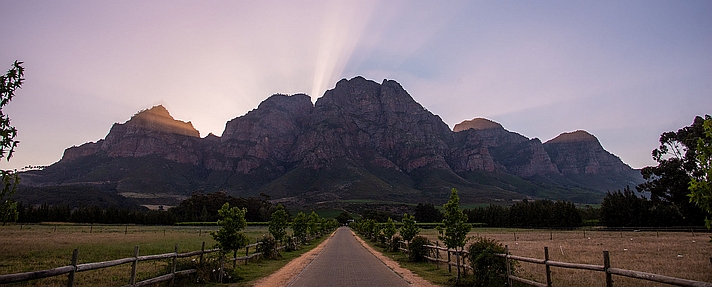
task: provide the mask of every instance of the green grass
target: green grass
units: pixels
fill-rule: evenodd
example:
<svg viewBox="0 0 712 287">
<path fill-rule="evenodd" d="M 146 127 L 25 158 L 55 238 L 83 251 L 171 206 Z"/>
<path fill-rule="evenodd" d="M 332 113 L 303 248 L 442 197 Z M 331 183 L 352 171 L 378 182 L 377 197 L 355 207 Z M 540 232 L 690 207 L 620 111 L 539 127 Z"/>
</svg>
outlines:
<svg viewBox="0 0 712 287">
<path fill-rule="evenodd" d="M 0 252 L 3 256 L 3 260 L 0 264 L 0 275 L 43 270 L 70 265 L 73 249 L 79 249 L 78 264 L 97 262 L 133 257 L 135 246 L 139 246 L 139 255 L 149 255 L 171 253 L 177 244 L 179 253 L 200 250 L 204 241 L 206 249 L 212 249 L 215 243 L 209 233 L 219 228 L 212 226 L 150 226 L 45 224 L 20 225 L 13 224 L 0 227 Z M 129 282 L 131 264 L 124 264 L 119 266 L 77 273 L 77 284 L 87 286 L 122 286 Z M 238 268 L 237 274 L 244 277 L 243 281 L 250 281 L 270 274 L 294 258 L 316 246 L 316 242 L 294 252 L 283 252 L 284 256 L 281 260 L 266 260 Z M 171 260 L 161 260 L 140 262 L 137 269 L 139 281 L 168 273 Z M 67 286 L 67 275 L 24 282 L 22 286 Z M 249 226 L 244 231 L 252 243 L 257 242 L 269 229 L 265 226 Z M 198 264 L 190 261 L 196 257 L 179 260 L 179 266 L 189 267 Z M 206 261 L 211 258 L 215 261 L 216 254 L 206 255 Z"/>
</svg>

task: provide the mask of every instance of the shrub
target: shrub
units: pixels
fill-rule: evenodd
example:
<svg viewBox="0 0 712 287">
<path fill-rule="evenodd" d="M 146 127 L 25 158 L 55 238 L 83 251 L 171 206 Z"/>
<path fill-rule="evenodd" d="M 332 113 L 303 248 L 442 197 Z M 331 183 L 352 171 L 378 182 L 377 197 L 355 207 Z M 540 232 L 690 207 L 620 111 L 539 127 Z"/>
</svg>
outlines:
<svg viewBox="0 0 712 287">
<path fill-rule="evenodd" d="M 297 237 L 293 237 L 287 236 L 285 240 L 285 249 L 288 253 L 289 252 L 298 250 L 298 239 L 295 238 Z"/>
<path fill-rule="evenodd" d="M 400 245 L 402 241 L 402 239 L 400 236 L 396 235 L 397 236 L 393 236 L 390 243 L 390 248 L 389 248 L 391 252 L 398 252 L 399 250 Z"/>
<path fill-rule="evenodd" d="M 415 236 L 411 241 L 408 246 L 409 252 L 409 260 L 417 262 L 423 261 L 427 255 L 428 249 L 424 246 L 430 244 L 430 241 L 426 238 L 422 236 Z"/>
<path fill-rule="evenodd" d="M 506 282 L 506 276 L 507 268 L 505 258 L 496 256 L 495 253 L 505 253 L 505 249 L 502 244 L 493 239 L 489 239 L 478 237 L 469 247 L 469 261 L 473 269 L 473 274 L 474 286 L 503 286 Z M 514 268 L 514 261 L 510 261 L 510 268 Z"/>
<path fill-rule="evenodd" d="M 276 259 L 278 255 L 276 251 L 277 242 L 272 236 L 268 235 L 264 235 L 260 241 L 262 242 L 257 247 L 257 251 L 262 253 L 262 256 L 265 258 L 272 259 Z"/>
</svg>

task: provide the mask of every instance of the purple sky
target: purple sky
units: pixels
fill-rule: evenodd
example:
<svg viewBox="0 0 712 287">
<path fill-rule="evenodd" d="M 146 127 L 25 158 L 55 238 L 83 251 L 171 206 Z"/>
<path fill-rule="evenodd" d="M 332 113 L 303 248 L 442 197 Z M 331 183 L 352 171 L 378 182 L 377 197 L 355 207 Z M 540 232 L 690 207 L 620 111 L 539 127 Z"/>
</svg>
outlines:
<svg viewBox="0 0 712 287">
<path fill-rule="evenodd" d="M 482 116 L 501 123 L 506 129 L 546 141 L 563 132 L 585 129 L 598 137 L 604 147 L 635 168 L 654 164 L 650 154 L 661 133 L 690 125 L 694 116 L 712 112 L 712 1 L 278 1 L 0 1 L 0 70 L 7 71 L 14 60 L 25 61 L 26 83 L 4 110 L 19 131 L 20 144 L 11 162 L 0 162 L 0 168 L 19 168 L 29 165 L 49 165 L 61 159 L 64 148 L 103 138 L 114 122 L 126 122 L 135 112 L 159 104 L 165 105 L 176 119 L 191 121 L 204 137 L 210 132 L 220 135 L 226 122 L 253 109 L 272 93 L 308 93 L 314 101 L 341 79 L 360 75 L 379 82 L 386 78 L 400 82 L 413 98 L 452 127 L 462 121 Z"/>
</svg>

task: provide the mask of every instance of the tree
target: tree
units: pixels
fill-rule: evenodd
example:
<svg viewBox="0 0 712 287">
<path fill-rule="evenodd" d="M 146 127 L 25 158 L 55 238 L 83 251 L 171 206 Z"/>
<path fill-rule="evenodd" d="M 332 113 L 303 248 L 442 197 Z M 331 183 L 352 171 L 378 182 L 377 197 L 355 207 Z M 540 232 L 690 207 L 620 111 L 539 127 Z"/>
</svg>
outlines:
<svg viewBox="0 0 712 287">
<path fill-rule="evenodd" d="M 247 224 L 245 219 L 246 209 L 234 207 L 230 208 L 229 203 L 225 203 L 218 212 L 221 219 L 217 221 L 221 228 L 216 232 L 212 232 L 211 235 L 216 242 L 216 247 L 220 248 L 222 253 L 225 254 L 231 251 L 237 250 L 247 245 L 248 239 L 246 235 L 239 231 L 246 228 Z"/>
<path fill-rule="evenodd" d="M 420 203 L 416 206 L 414 215 L 416 220 L 419 222 L 429 222 L 427 223 L 435 222 L 439 222 L 443 220 L 443 215 L 440 211 L 436 209 L 432 203 L 424 204 Z"/>
<path fill-rule="evenodd" d="M 696 176 L 692 176 L 689 187 L 690 195 L 689 193 L 690 200 L 707 213 L 707 215 L 712 215 L 712 120 L 708 115 L 703 124 L 704 134 L 698 138 L 697 145 L 697 155 L 695 159 L 697 167 L 701 172 Z M 708 229 L 712 228 L 712 219 L 709 217 L 705 217 L 705 224 Z"/>
<path fill-rule="evenodd" d="M 275 240 L 282 241 L 286 235 L 286 229 L 288 225 L 287 219 L 288 217 L 286 212 L 283 206 L 280 203 L 277 207 L 276 210 L 271 216 L 271 220 L 269 223 L 269 233 L 273 236 Z"/>
<path fill-rule="evenodd" d="M 641 172 L 646 182 L 636 186 L 639 192 L 650 192 L 653 205 L 662 207 L 669 206 L 683 219 L 683 223 L 692 225 L 701 224 L 704 219 L 704 212 L 689 201 L 689 186 L 693 178 L 702 178 L 704 172 L 697 162 L 698 151 L 697 146 L 699 139 L 705 136 L 703 124 L 710 116 L 706 115 L 704 119 L 700 115 L 696 117 L 691 125 L 680 129 L 676 132 L 666 132 L 661 134 L 659 147 L 652 151 L 653 159 L 659 162 L 657 166 L 644 167 Z"/>
<path fill-rule="evenodd" d="M 442 222 L 445 227 L 438 227 L 439 234 L 438 238 L 443 241 L 448 248 L 452 248 L 456 250 L 458 264 L 459 266 L 459 255 L 467 241 L 467 234 L 471 229 L 471 225 L 466 223 L 468 219 L 466 214 L 459 208 L 459 197 L 457 194 L 457 189 L 452 188 L 450 197 L 448 202 L 443 205 L 445 211 Z M 460 276 L 460 268 L 458 268 L 458 273 L 456 281 L 458 284 Z"/>
<path fill-rule="evenodd" d="M 391 241 L 393 237 L 397 231 L 394 221 L 389 217 L 387 221 L 383 226 L 382 232 L 387 242 L 390 244 Z"/>
<path fill-rule="evenodd" d="M 347 224 L 354 219 L 353 218 L 347 211 L 343 211 L 335 218 L 340 224 L 344 225 Z"/>
<path fill-rule="evenodd" d="M 406 242 L 410 242 L 419 232 L 421 230 L 416 226 L 415 222 L 414 217 L 406 213 L 404 213 L 402 221 L 403 225 L 400 231 L 400 234 Z"/>
<path fill-rule="evenodd" d="M 601 207 L 602 223 L 609 227 L 640 227 L 647 226 L 650 219 L 650 202 L 644 197 L 638 197 L 630 188 L 626 187 L 623 191 L 608 192 L 604 198 Z"/>
<path fill-rule="evenodd" d="M 316 214 L 313 210 L 312 213 L 309 215 L 307 225 L 308 229 L 307 230 L 309 235 L 312 236 L 316 236 L 320 233 L 321 225 L 321 220 L 318 214 Z"/>
<path fill-rule="evenodd" d="M 306 215 L 302 212 L 299 212 L 293 221 L 292 226 L 294 236 L 298 238 L 301 242 L 305 242 L 306 240 L 307 233 L 308 227 L 308 219 Z"/>
<path fill-rule="evenodd" d="M 13 140 L 17 134 L 16 128 L 11 125 L 9 116 L 3 113 L 2 108 L 10 102 L 14 96 L 16 90 L 21 88 L 24 78 L 24 69 L 22 66 L 23 62 L 14 61 L 12 68 L 6 74 L 0 77 L 0 159 L 5 158 L 8 162 L 13 154 L 14 150 L 20 141 Z M 0 177 L 2 177 L 2 186 L 0 192 L 0 219 L 4 226 L 7 221 L 16 221 L 18 217 L 17 204 L 14 200 L 10 199 L 15 192 L 19 183 L 20 179 L 15 170 L 0 170 Z"/>
</svg>

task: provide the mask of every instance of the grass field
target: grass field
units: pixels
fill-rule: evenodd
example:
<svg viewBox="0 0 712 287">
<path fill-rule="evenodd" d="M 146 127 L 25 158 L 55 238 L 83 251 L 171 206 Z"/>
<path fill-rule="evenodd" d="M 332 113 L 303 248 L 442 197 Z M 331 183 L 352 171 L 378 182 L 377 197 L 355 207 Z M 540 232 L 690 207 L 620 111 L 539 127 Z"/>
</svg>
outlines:
<svg viewBox="0 0 712 287">
<path fill-rule="evenodd" d="M 690 232 L 635 232 L 585 231 L 581 230 L 571 231 L 560 231 L 517 229 L 474 228 L 468 236 L 479 236 L 497 240 L 504 245 L 509 245 L 510 254 L 534 258 L 544 259 L 544 246 L 548 247 L 551 260 L 576 263 L 603 265 L 603 251 L 609 251 L 612 267 L 646 272 L 700 281 L 712 282 L 712 244 L 708 233 L 694 235 Z M 605 274 L 600 272 L 551 267 L 554 284 L 558 286 L 605 286 Z M 545 266 L 520 261 L 518 269 L 518 276 L 545 283 Z M 614 275 L 614 286 L 670 286 L 641 280 L 627 278 Z M 432 240 L 437 240 L 437 231 L 433 229 L 423 229 L 420 234 Z"/>
<path fill-rule="evenodd" d="M 208 232 L 218 230 L 219 227 L 166 226 L 81 225 L 58 224 L 24 225 L 0 226 L 0 274 L 8 274 L 41 270 L 70 265 L 73 249 L 79 249 L 78 264 L 133 257 L 134 246 L 139 245 L 141 255 L 172 253 L 176 244 L 179 248 L 179 253 L 200 250 L 204 241 L 207 249 L 213 248 L 214 242 Z M 125 264 L 119 266 L 77 273 L 77 286 L 122 286 L 128 283 L 132 264 Z M 319 240 L 298 251 L 285 253 L 281 260 L 264 260 L 246 265 L 238 265 L 237 272 L 244 282 L 249 282 L 269 274 L 317 244 Z M 169 273 L 171 259 L 140 262 L 137 269 L 138 281 Z M 23 286 L 66 286 L 67 276 L 63 275 L 17 284 Z M 252 244 L 268 232 L 266 226 L 250 227 L 245 230 Z M 183 259 L 178 265 L 189 265 L 191 258 Z M 245 283 L 234 284 L 240 287 Z"/>
</svg>

